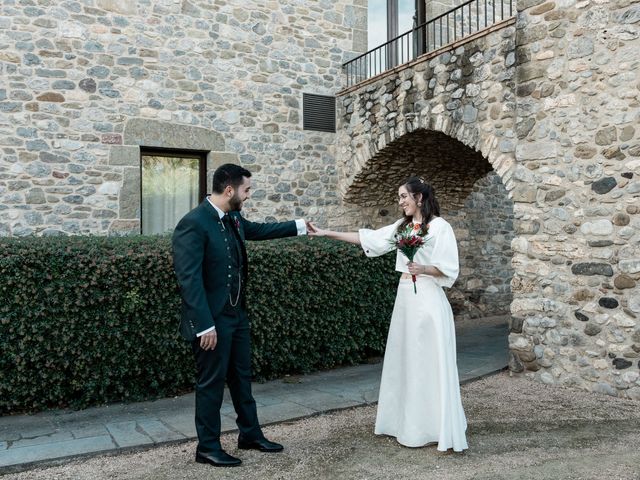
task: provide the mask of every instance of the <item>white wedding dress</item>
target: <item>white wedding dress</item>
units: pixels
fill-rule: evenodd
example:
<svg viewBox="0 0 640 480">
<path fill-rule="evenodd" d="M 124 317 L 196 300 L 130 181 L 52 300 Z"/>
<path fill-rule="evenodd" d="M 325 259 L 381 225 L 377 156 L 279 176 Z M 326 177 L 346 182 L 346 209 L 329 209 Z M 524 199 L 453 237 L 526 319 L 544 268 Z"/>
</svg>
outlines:
<svg viewBox="0 0 640 480">
<path fill-rule="evenodd" d="M 458 275 L 458 251 L 453 229 L 443 218 L 435 217 L 430 223 L 425 245 L 418 250 L 413 262 L 438 267 L 444 277 L 418 276 L 415 294 L 412 279 L 400 279 L 386 346 L 375 429 L 376 434 L 394 436 L 400 444 L 411 447 L 418 447 L 437 442 L 437 450 L 444 451 L 450 449 L 461 451 L 468 448 L 465 434 L 467 425 L 461 401 L 456 356 L 456 344 L 452 310 L 442 287 L 451 287 Z M 359 231 L 361 244 L 367 256 L 379 256 L 394 249 L 394 235 L 402 219 L 393 224 L 377 230 L 363 229 Z M 398 251 L 395 270 L 408 273 L 408 259 Z"/>
</svg>

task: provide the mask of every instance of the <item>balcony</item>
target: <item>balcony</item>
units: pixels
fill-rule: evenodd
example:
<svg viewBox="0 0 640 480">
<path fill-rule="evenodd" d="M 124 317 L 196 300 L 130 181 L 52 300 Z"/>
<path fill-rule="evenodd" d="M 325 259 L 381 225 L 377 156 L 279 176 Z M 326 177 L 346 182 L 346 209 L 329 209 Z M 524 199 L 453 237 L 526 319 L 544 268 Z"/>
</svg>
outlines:
<svg viewBox="0 0 640 480">
<path fill-rule="evenodd" d="M 451 46 L 462 40 L 468 39 L 494 27 L 513 17 L 515 8 L 515 0 L 470 0 L 434 18 L 343 64 L 347 79 L 346 89 L 400 66 L 408 64 L 422 56 Z"/>
</svg>

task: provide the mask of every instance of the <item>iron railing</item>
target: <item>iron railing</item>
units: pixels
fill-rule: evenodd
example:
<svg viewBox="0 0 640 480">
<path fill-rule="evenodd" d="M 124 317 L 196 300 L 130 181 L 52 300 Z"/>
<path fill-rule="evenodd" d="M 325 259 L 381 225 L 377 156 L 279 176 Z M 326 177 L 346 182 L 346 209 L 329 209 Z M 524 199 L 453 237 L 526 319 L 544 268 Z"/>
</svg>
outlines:
<svg viewBox="0 0 640 480">
<path fill-rule="evenodd" d="M 480 31 L 513 16 L 515 0 L 470 0 L 462 4 L 363 54 L 347 62 L 343 66 L 346 72 L 347 80 L 347 88 L 395 67 L 409 62 L 421 55 L 437 49 Z"/>
</svg>

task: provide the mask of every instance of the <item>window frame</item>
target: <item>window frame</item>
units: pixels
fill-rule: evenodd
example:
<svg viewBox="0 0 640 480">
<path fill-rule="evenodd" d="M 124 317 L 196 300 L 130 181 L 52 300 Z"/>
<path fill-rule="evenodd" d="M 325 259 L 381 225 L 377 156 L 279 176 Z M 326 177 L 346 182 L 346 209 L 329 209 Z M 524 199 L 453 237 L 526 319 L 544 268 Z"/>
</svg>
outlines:
<svg viewBox="0 0 640 480">
<path fill-rule="evenodd" d="M 187 158 L 199 160 L 198 175 L 199 179 L 198 186 L 198 198 L 200 203 L 205 199 L 207 192 L 207 157 L 210 152 L 203 150 L 193 150 L 158 147 L 140 147 L 140 183 L 139 187 L 140 195 L 140 235 L 146 235 L 143 231 L 143 219 L 144 215 L 143 206 L 143 156 L 161 156 L 173 158 Z"/>
</svg>

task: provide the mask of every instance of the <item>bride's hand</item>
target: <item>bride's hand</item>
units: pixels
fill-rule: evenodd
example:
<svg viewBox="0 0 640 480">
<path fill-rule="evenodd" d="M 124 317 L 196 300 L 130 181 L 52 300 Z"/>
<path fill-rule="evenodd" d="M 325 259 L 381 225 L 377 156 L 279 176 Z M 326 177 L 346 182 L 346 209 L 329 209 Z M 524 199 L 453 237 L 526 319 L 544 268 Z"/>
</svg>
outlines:
<svg viewBox="0 0 640 480">
<path fill-rule="evenodd" d="M 326 236 L 326 231 L 319 228 L 314 224 L 311 222 L 306 222 L 307 230 L 307 232 L 309 236 L 320 237 Z"/>
<path fill-rule="evenodd" d="M 426 273 L 426 266 L 414 262 L 410 262 L 407 264 L 409 272 L 412 275 L 420 275 Z"/>
</svg>

